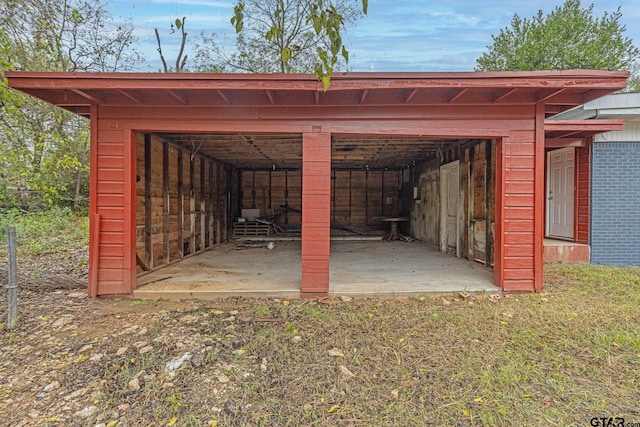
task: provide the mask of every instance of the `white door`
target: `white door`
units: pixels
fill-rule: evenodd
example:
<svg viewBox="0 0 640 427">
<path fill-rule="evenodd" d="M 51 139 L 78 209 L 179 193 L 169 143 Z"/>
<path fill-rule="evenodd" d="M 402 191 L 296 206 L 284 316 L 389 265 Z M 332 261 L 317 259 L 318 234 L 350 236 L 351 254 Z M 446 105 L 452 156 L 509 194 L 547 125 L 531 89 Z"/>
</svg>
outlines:
<svg viewBox="0 0 640 427">
<path fill-rule="evenodd" d="M 574 239 L 574 208 L 575 204 L 574 187 L 575 165 L 575 151 L 573 147 L 561 149 L 552 151 L 548 153 L 548 174 L 547 197 L 547 210 L 548 214 L 547 223 L 547 232 L 548 236 L 570 239 Z"/>
<path fill-rule="evenodd" d="M 459 226 L 458 228 L 460 214 L 459 203 L 459 184 L 460 180 L 459 175 L 459 160 L 440 167 L 441 195 L 441 236 L 440 240 L 441 251 L 459 256 Z"/>
</svg>

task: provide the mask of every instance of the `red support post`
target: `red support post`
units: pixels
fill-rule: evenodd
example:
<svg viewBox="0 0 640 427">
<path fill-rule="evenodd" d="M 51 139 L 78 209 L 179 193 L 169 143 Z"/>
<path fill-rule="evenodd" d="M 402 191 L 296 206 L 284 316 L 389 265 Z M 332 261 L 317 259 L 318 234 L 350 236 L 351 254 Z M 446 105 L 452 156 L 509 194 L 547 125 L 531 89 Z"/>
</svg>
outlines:
<svg viewBox="0 0 640 427">
<path fill-rule="evenodd" d="M 302 205 L 302 281 L 301 292 L 302 296 L 328 295 L 329 290 L 330 233 L 331 138 L 331 133 L 304 133 L 303 138 Z"/>
<path fill-rule="evenodd" d="M 536 108 L 535 131 L 535 149 L 534 166 L 535 170 L 534 193 L 534 263 L 533 267 L 534 290 L 539 293 L 542 292 L 543 284 L 543 251 L 545 216 L 545 161 L 546 157 L 545 152 L 545 130 L 544 126 L 545 116 L 545 103 L 537 103 Z"/>
</svg>

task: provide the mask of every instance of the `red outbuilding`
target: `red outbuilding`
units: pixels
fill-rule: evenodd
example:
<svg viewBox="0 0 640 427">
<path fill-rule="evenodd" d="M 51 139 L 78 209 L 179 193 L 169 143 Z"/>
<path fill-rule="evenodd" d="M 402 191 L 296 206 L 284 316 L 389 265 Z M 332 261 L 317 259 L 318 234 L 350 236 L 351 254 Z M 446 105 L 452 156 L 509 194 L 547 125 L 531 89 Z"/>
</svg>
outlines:
<svg viewBox="0 0 640 427">
<path fill-rule="evenodd" d="M 428 73 L 346 73 L 333 75 L 328 91 L 313 75 L 85 73 L 7 72 L 9 86 L 91 119 L 91 151 L 89 292 L 92 296 L 133 293 L 142 270 L 153 270 L 211 248 L 233 237 L 234 225 L 246 210 L 271 211 L 284 207 L 288 225 L 298 224 L 302 238 L 300 294 L 305 297 L 330 293 L 330 242 L 332 225 L 338 223 L 356 229 L 386 228 L 388 218 L 407 217 L 408 223 L 399 225 L 401 231 L 453 255 L 493 267 L 495 284 L 505 292 L 541 291 L 543 282 L 543 240 L 545 236 L 545 155 L 550 148 L 576 147 L 576 194 L 589 194 L 589 140 L 596 133 L 622 128 L 622 120 L 547 121 L 551 116 L 625 87 L 628 72 L 572 71 Z M 588 198 L 577 197 L 574 212 L 578 241 L 588 226 Z"/>
</svg>

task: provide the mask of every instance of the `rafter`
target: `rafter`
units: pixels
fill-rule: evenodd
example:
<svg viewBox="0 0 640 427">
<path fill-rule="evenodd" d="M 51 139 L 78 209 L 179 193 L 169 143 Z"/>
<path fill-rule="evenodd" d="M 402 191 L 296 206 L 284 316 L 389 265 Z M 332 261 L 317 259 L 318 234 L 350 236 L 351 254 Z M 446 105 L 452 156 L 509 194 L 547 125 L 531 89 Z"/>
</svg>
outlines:
<svg viewBox="0 0 640 427">
<path fill-rule="evenodd" d="M 452 96 L 454 97 L 449 100 L 449 103 L 453 103 L 455 102 L 463 96 L 468 90 L 468 88 L 464 88 L 460 90 L 459 90 L 456 95 Z"/>
<path fill-rule="evenodd" d="M 175 99 L 183 105 L 186 105 L 187 103 L 187 102 L 184 98 L 174 91 L 170 89 L 165 90 Z"/>
<path fill-rule="evenodd" d="M 363 90 L 361 95 L 359 103 L 362 104 L 364 104 L 368 95 L 369 92 L 368 89 L 364 89 L 366 90 Z"/>
<path fill-rule="evenodd" d="M 561 94 L 567 90 L 566 88 L 563 88 L 556 90 L 549 94 L 540 98 L 536 99 L 536 102 L 542 102 L 550 99 L 556 96 Z"/>
<path fill-rule="evenodd" d="M 275 103 L 272 91 L 271 90 L 267 90 L 265 91 L 270 104 L 273 105 L 275 105 Z"/>
<path fill-rule="evenodd" d="M 231 103 L 227 96 L 220 90 L 216 90 L 216 92 L 223 100 L 227 105 L 231 105 Z"/>
<path fill-rule="evenodd" d="M 93 103 L 97 104 L 101 104 L 105 102 L 104 101 L 88 93 L 83 90 L 73 88 L 69 89 L 74 93 L 75 93 L 87 99 Z"/>
<path fill-rule="evenodd" d="M 498 103 L 502 101 L 508 97 L 515 93 L 520 89 L 518 88 L 513 88 L 505 93 L 494 100 L 495 103 Z"/>
<path fill-rule="evenodd" d="M 418 89 L 413 89 L 406 99 L 404 101 L 405 104 L 407 104 L 414 98 L 418 91 Z"/>
<path fill-rule="evenodd" d="M 115 90 L 122 95 L 138 104 L 142 105 L 143 103 L 142 99 L 139 98 L 130 93 L 120 89 Z"/>
</svg>

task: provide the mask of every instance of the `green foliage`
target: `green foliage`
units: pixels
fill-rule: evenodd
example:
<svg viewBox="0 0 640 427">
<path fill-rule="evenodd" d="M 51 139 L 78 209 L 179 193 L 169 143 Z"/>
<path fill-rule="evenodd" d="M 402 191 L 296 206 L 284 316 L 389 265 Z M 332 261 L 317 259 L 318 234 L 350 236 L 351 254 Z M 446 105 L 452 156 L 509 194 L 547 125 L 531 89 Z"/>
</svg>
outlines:
<svg viewBox="0 0 640 427">
<path fill-rule="evenodd" d="M 566 0 L 563 6 L 558 6 L 549 14 L 545 16 L 541 10 L 531 19 L 522 18 L 516 14 L 511 21 L 511 26 L 501 30 L 497 36 L 492 36 L 494 42 L 477 61 L 476 71 L 552 70 L 581 69 L 614 70 L 628 70 L 633 68 L 639 53 L 632 40 L 624 35 L 626 27 L 619 22 L 623 12 L 619 8 L 611 14 L 605 13 L 601 18 L 593 17 L 593 5 L 586 8 L 581 7 L 580 0 Z"/>
<path fill-rule="evenodd" d="M 108 14 L 105 3 L 101 1 L 68 0 L 63 2 L 55 0 L 1 0 L 0 6 L 0 133 L 3 137 L 0 149 L 0 208 L 19 207 L 31 209 L 40 209 L 52 206 L 70 206 L 80 209 L 88 194 L 89 138 L 88 121 L 73 114 L 8 88 L 4 75 L 6 70 L 52 71 L 112 71 L 129 69 L 139 61 L 139 56 L 133 47 L 133 27 L 129 25 L 116 25 Z"/>
<path fill-rule="evenodd" d="M 242 0 L 236 4 L 231 22 L 238 34 L 236 41 L 237 52 L 227 56 L 216 44 L 213 37 L 203 36 L 203 43 L 196 48 L 197 68 L 201 70 L 220 69 L 237 71 L 270 73 L 275 72 L 289 73 L 300 72 L 313 72 L 324 82 L 327 89 L 329 82 L 328 75 L 337 67 L 348 62 L 348 52 L 343 43 L 343 34 L 348 26 L 367 12 L 368 1 L 343 0 Z"/>
<path fill-rule="evenodd" d="M 47 252 L 81 248 L 88 244 L 88 230 L 89 222 L 87 216 L 79 216 L 71 212 L 70 208 L 54 208 L 35 212 L 25 212 L 18 209 L 0 210 L 0 234 L 4 236 L 6 228 L 15 225 L 19 251 L 25 251 L 31 254 L 39 254 Z M 6 241 L 3 237 L 0 241 L 0 252 L 6 252 Z"/>
</svg>

